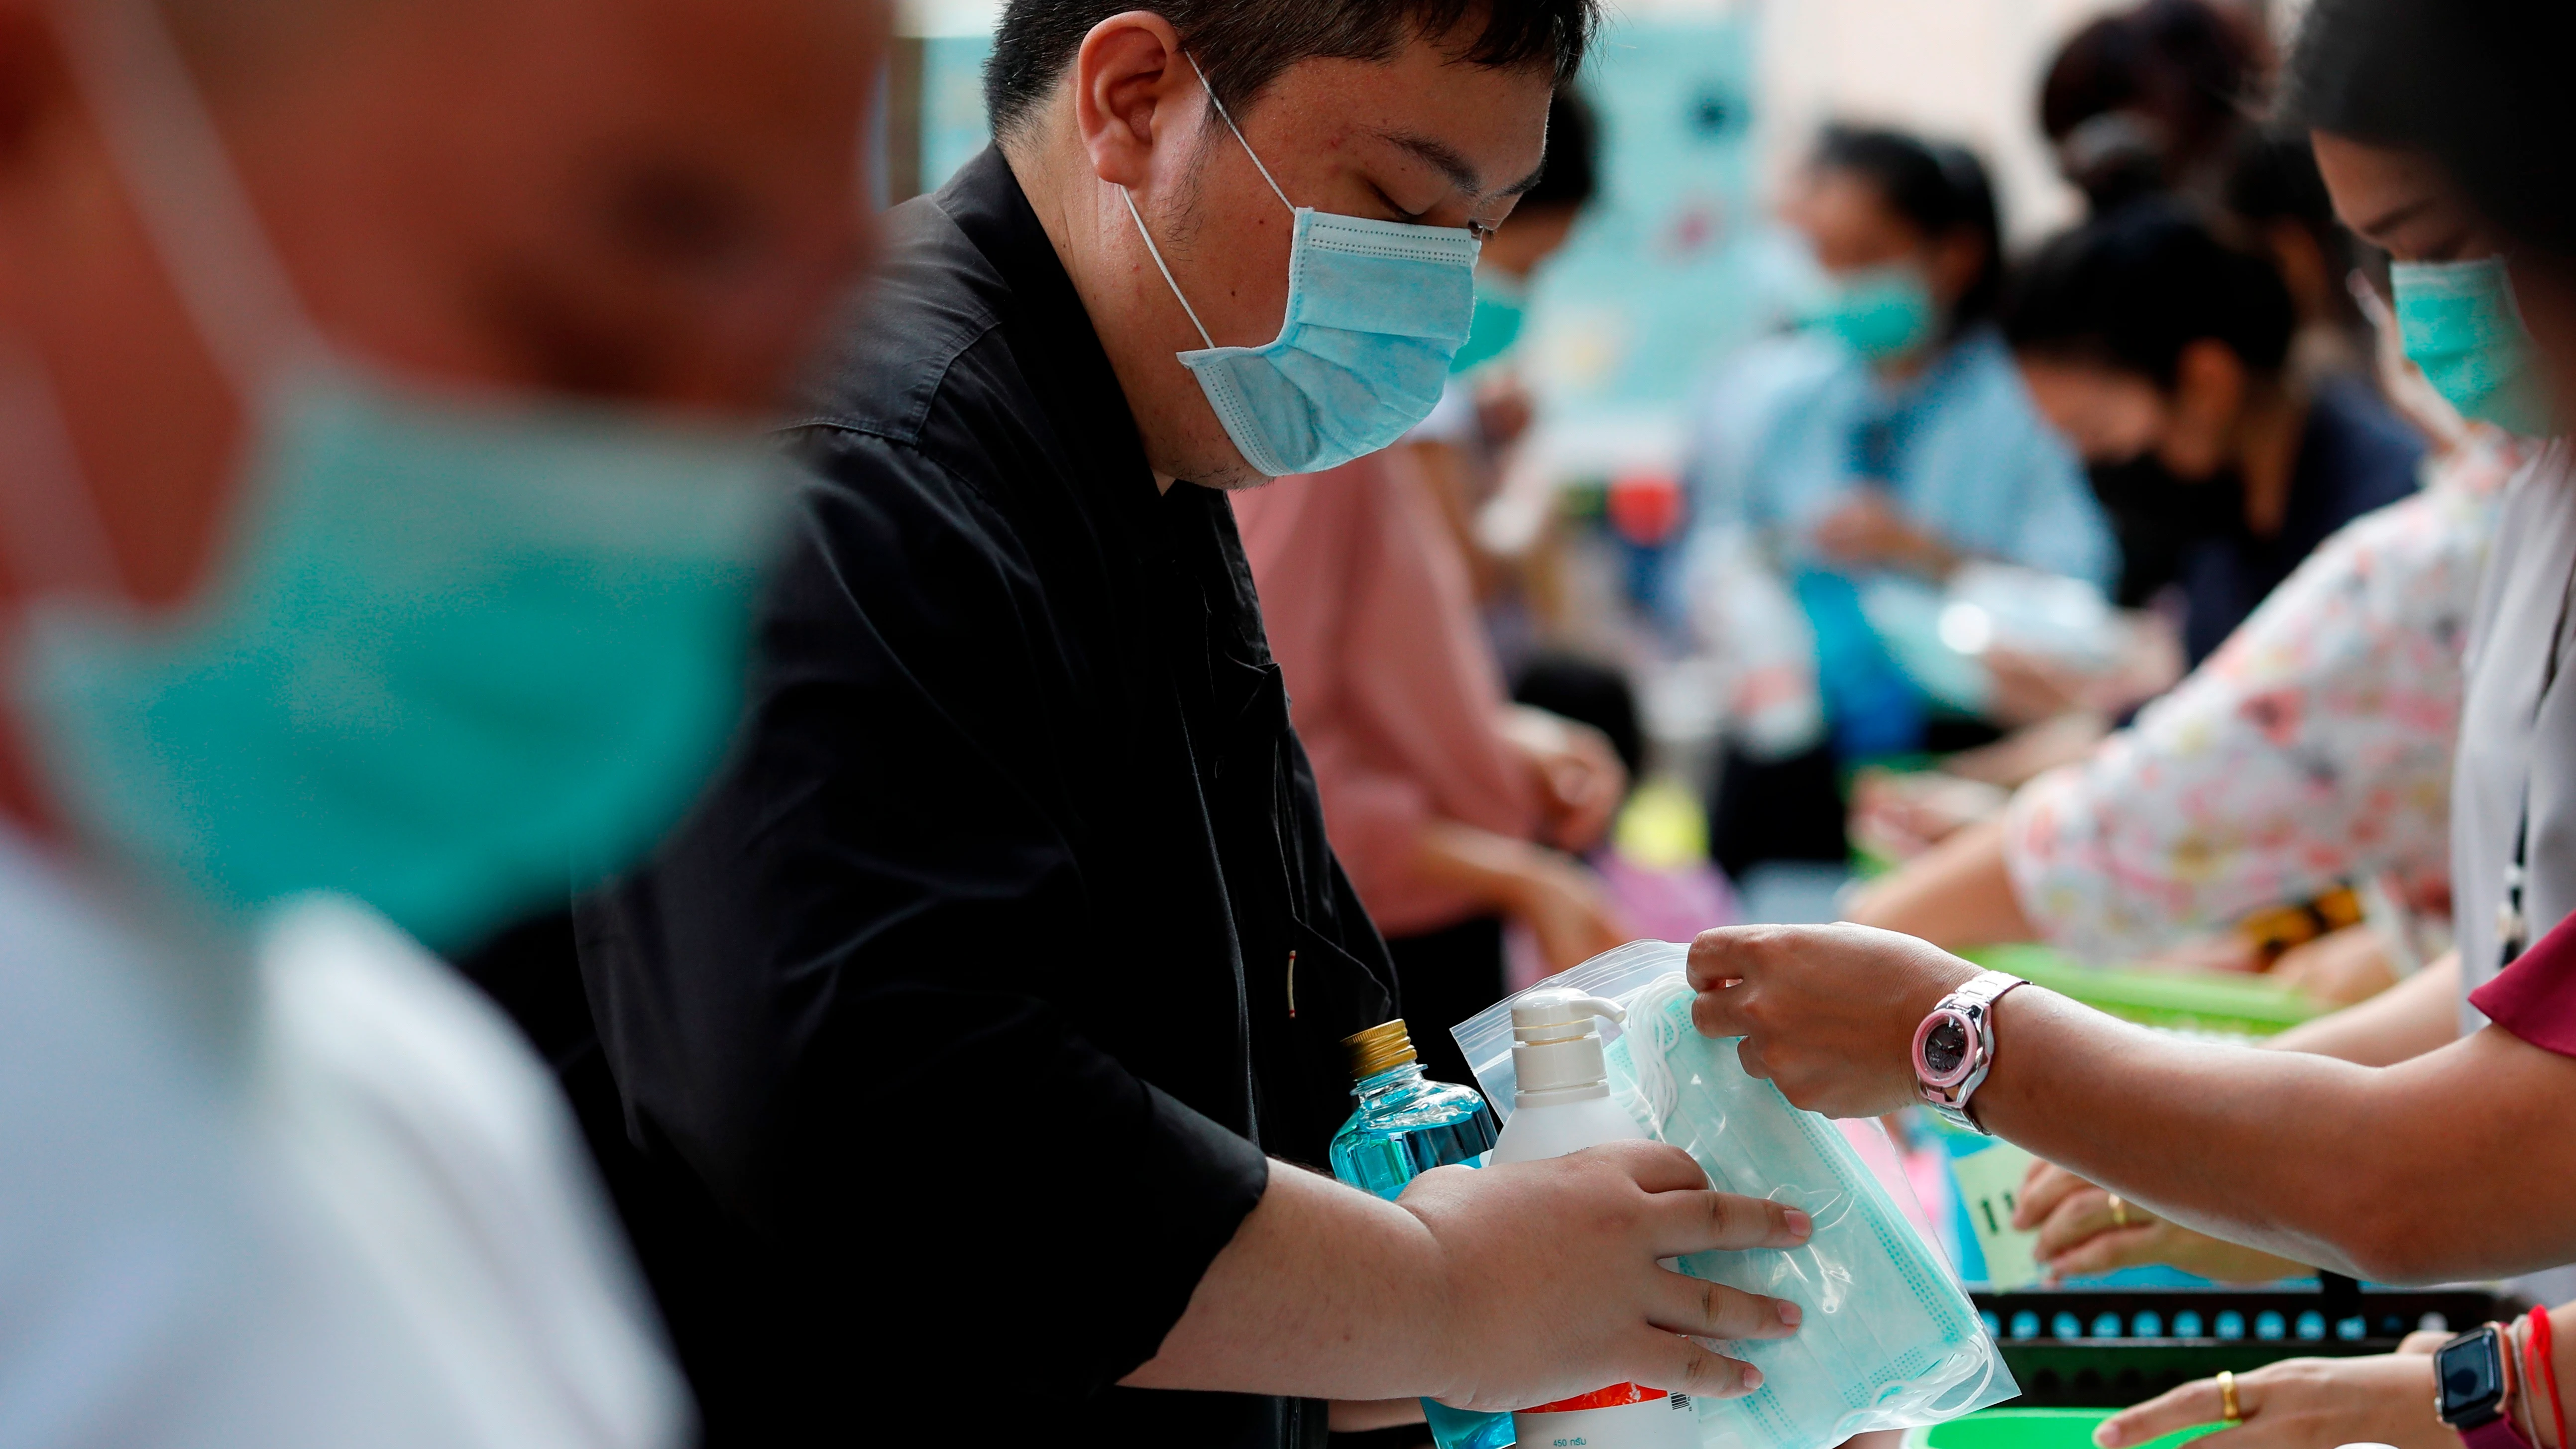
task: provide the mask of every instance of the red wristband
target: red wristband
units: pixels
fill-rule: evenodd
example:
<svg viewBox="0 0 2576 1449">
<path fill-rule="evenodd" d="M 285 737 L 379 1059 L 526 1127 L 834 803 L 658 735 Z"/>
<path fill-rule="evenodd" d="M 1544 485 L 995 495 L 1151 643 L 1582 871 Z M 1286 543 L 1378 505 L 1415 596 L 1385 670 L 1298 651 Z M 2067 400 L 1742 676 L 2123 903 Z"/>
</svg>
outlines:
<svg viewBox="0 0 2576 1449">
<path fill-rule="evenodd" d="M 2526 1395 L 2534 1387 L 2546 1384 L 2557 1449 L 2570 1449 L 2565 1417 L 2554 1369 L 2553 1329 L 2546 1306 L 2536 1306 L 2531 1310 L 2529 1342 L 2533 1356 L 2538 1360 L 2538 1375 L 2526 1375 Z"/>
</svg>

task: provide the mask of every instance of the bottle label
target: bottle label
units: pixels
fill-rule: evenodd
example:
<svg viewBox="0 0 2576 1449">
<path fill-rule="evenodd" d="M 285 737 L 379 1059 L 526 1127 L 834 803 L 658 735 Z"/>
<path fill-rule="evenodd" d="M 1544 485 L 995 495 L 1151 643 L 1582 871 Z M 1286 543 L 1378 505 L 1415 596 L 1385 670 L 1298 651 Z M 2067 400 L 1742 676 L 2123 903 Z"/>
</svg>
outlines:
<svg viewBox="0 0 2576 1449">
<path fill-rule="evenodd" d="M 1697 1418 L 1687 1395 L 1623 1383 L 1514 1414 L 1519 1449 L 1697 1449 Z"/>
</svg>

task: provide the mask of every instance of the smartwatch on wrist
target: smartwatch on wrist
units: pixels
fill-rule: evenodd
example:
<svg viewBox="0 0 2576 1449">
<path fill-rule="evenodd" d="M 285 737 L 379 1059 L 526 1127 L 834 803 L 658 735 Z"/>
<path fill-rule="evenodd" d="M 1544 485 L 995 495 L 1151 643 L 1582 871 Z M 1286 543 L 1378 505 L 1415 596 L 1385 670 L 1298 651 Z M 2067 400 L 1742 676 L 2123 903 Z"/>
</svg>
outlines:
<svg viewBox="0 0 2576 1449">
<path fill-rule="evenodd" d="M 2533 1449 L 2506 1412 L 2513 1386 L 2513 1361 L 2500 1326 L 2490 1323 L 2451 1338 L 2435 1353 L 2436 1413 L 2441 1422 L 2461 1435 L 2469 1449 Z"/>
<path fill-rule="evenodd" d="M 1945 1120 L 1962 1128 L 1990 1136 L 1970 1112 L 1970 1099 L 1991 1070 L 1995 1049 L 1992 1009 L 1999 997 L 2026 982 L 2003 971 L 1986 970 L 1943 998 L 1919 1026 L 1913 1040 L 1912 1055 L 1920 1098 Z"/>
</svg>

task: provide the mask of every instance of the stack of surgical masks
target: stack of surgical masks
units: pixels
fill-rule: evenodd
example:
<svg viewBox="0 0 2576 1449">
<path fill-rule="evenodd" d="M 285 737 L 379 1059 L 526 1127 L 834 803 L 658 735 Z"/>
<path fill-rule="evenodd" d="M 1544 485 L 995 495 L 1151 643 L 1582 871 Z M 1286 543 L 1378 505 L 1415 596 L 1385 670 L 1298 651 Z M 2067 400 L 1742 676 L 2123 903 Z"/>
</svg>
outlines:
<svg viewBox="0 0 2576 1449">
<path fill-rule="evenodd" d="M 1696 1400 L 1702 1449 L 1826 1449 L 1857 1433 L 1941 1422 L 2016 1396 L 2018 1387 L 1947 1261 L 1915 1229 L 1832 1121 L 1792 1107 L 1773 1086 L 1742 1071 L 1735 1041 L 1706 1039 L 1692 1027 L 1683 945 L 1639 941 L 1596 958 L 1547 982 L 1621 1002 L 1629 1012 L 1626 1031 L 1606 1049 L 1613 1090 L 1654 1136 L 1690 1152 L 1717 1189 L 1781 1201 L 1813 1215 L 1815 1233 L 1798 1249 L 1695 1254 L 1678 1265 L 1692 1276 L 1798 1302 L 1806 1312 L 1795 1337 L 1716 1346 L 1762 1369 L 1765 1382 L 1750 1396 Z M 1514 1101 L 1509 1002 L 1489 1008 L 1454 1031 L 1490 1102 Z"/>
</svg>

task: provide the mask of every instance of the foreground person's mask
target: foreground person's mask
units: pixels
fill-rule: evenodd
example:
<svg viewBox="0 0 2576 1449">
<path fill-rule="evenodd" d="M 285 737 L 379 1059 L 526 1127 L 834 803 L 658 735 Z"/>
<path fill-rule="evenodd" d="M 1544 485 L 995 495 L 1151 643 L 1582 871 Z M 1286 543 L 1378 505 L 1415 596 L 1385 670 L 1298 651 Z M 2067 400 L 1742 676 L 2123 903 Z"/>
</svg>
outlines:
<svg viewBox="0 0 2576 1449">
<path fill-rule="evenodd" d="M 2546 395 L 2513 295 L 2505 261 L 2493 257 L 2450 263 L 2392 263 L 2393 306 L 2405 355 L 2420 369 L 2431 386 L 2463 416 L 2527 436 L 2547 436 L 2552 430 Z"/>
<path fill-rule="evenodd" d="M 121 602 L 112 578 L 66 579 L 31 608 L 14 664 L 13 693 L 53 796 L 81 835 L 228 908 L 245 909 L 312 888 L 355 894 L 433 946 L 460 946 L 514 913 L 564 892 L 574 872 L 631 862 L 672 822 L 717 760 L 735 719 L 761 565 L 777 539 L 786 494 L 765 449 L 732 433 L 680 431 L 639 409 L 567 405 L 532 396 L 462 396 L 397 383 L 329 352 L 299 318 L 237 192 L 209 190 L 227 174 L 166 41 L 136 5 L 115 4 L 85 38 L 85 76 L 173 274 L 242 390 L 253 430 L 222 556 L 192 604 L 170 615 L 142 616 Z M 78 478 L 52 469 L 56 518 L 92 511 Z M 267 288 L 269 336 L 244 336 L 242 300 Z"/>
<path fill-rule="evenodd" d="M 1294 219 L 1284 324 L 1276 339 L 1259 347 L 1218 347 L 1189 305 L 1128 195 L 1127 205 L 1154 261 L 1208 347 L 1176 355 L 1192 372 L 1246 465 L 1267 476 L 1320 471 L 1382 449 L 1424 419 L 1439 400 L 1453 357 L 1468 336 L 1475 307 L 1473 272 L 1480 245 L 1468 229 L 1403 224 L 1320 212 L 1290 202 L 1210 90 L 1210 102 Z"/>
</svg>

